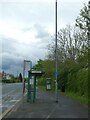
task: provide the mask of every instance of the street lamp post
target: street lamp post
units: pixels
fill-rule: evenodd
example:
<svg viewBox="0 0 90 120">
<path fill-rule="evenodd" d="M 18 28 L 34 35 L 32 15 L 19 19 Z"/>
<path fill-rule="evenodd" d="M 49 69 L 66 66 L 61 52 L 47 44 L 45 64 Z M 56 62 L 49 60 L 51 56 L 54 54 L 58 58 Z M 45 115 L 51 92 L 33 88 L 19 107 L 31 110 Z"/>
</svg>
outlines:
<svg viewBox="0 0 90 120">
<path fill-rule="evenodd" d="M 55 74 L 56 78 L 55 85 L 55 90 L 56 102 L 58 102 L 58 91 L 57 93 L 58 87 L 57 77 L 58 75 L 58 71 L 57 58 L 57 0 L 55 2 L 55 63 L 56 69 Z"/>
<path fill-rule="evenodd" d="M 88 3 L 88 38 L 89 48 L 90 46 L 90 0 Z"/>
<path fill-rule="evenodd" d="M 88 69 L 90 73 L 90 1 L 88 3 L 88 49 L 89 47 L 88 52 L 88 67 L 89 69 Z M 88 85 L 88 91 L 90 91 L 90 87 Z M 90 81 L 88 81 L 88 84 L 90 84 Z M 90 79 L 90 75 L 89 73 L 89 77 Z M 88 95 L 89 95 L 89 94 L 88 93 Z M 90 96 L 89 97 L 90 99 Z"/>
</svg>

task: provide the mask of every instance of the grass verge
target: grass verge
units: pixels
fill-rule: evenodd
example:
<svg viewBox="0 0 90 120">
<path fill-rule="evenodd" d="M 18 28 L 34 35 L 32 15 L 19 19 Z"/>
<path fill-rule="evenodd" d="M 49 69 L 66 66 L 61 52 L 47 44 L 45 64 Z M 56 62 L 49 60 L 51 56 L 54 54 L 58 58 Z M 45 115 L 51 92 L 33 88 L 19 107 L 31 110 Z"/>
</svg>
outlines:
<svg viewBox="0 0 90 120">
<path fill-rule="evenodd" d="M 81 96 L 76 93 L 66 91 L 64 94 L 64 95 L 68 96 L 77 101 L 78 101 L 83 104 L 87 106 L 88 106 L 88 98 L 84 96 Z"/>
<path fill-rule="evenodd" d="M 44 86 L 38 86 L 39 89 L 45 91 L 46 91 L 46 87 Z"/>
</svg>

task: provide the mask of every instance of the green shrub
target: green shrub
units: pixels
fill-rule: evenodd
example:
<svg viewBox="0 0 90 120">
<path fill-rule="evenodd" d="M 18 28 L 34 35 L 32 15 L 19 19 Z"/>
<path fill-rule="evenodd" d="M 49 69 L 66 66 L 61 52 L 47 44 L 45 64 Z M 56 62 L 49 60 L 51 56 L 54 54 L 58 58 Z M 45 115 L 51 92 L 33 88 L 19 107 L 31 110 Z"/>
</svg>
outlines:
<svg viewBox="0 0 90 120">
<path fill-rule="evenodd" d="M 84 68 L 80 70 L 79 71 L 77 74 L 77 79 L 78 93 L 81 95 L 85 95 L 87 98 L 88 94 L 88 70 Z"/>
<path fill-rule="evenodd" d="M 41 86 L 45 86 L 45 78 L 41 77 L 39 78 L 38 79 L 38 85 Z"/>
</svg>

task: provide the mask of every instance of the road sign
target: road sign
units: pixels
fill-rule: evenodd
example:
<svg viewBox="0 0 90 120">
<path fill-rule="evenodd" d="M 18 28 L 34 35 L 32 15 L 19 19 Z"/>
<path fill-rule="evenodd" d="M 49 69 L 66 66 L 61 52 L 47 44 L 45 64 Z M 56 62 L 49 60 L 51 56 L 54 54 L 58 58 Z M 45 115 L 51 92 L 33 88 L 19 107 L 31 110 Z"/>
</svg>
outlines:
<svg viewBox="0 0 90 120">
<path fill-rule="evenodd" d="M 58 76 L 58 72 L 55 72 L 55 76 Z"/>
<path fill-rule="evenodd" d="M 38 73 L 38 74 L 43 72 L 41 71 L 31 71 L 31 73 Z"/>
<path fill-rule="evenodd" d="M 30 70 L 29 72 L 31 76 L 43 76 L 41 75 L 45 72 L 38 70 Z"/>
</svg>

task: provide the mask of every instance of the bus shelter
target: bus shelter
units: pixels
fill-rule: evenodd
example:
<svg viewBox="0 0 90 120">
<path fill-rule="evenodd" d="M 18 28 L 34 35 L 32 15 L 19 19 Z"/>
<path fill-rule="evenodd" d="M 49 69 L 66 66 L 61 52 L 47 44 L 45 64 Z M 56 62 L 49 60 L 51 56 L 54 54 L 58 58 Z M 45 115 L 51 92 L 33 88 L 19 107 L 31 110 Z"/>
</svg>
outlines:
<svg viewBox="0 0 90 120">
<path fill-rule="evenodd" d="M 34 102 L 35 102 L 36 96 L 36 77 L 38 76 L 42 76 L 43 72 L 44 71 L 36 70 L 30 69 L 32 70 L 28 71 L 28 90 L 27 97 L 27 101 Z"/>
</svg>

